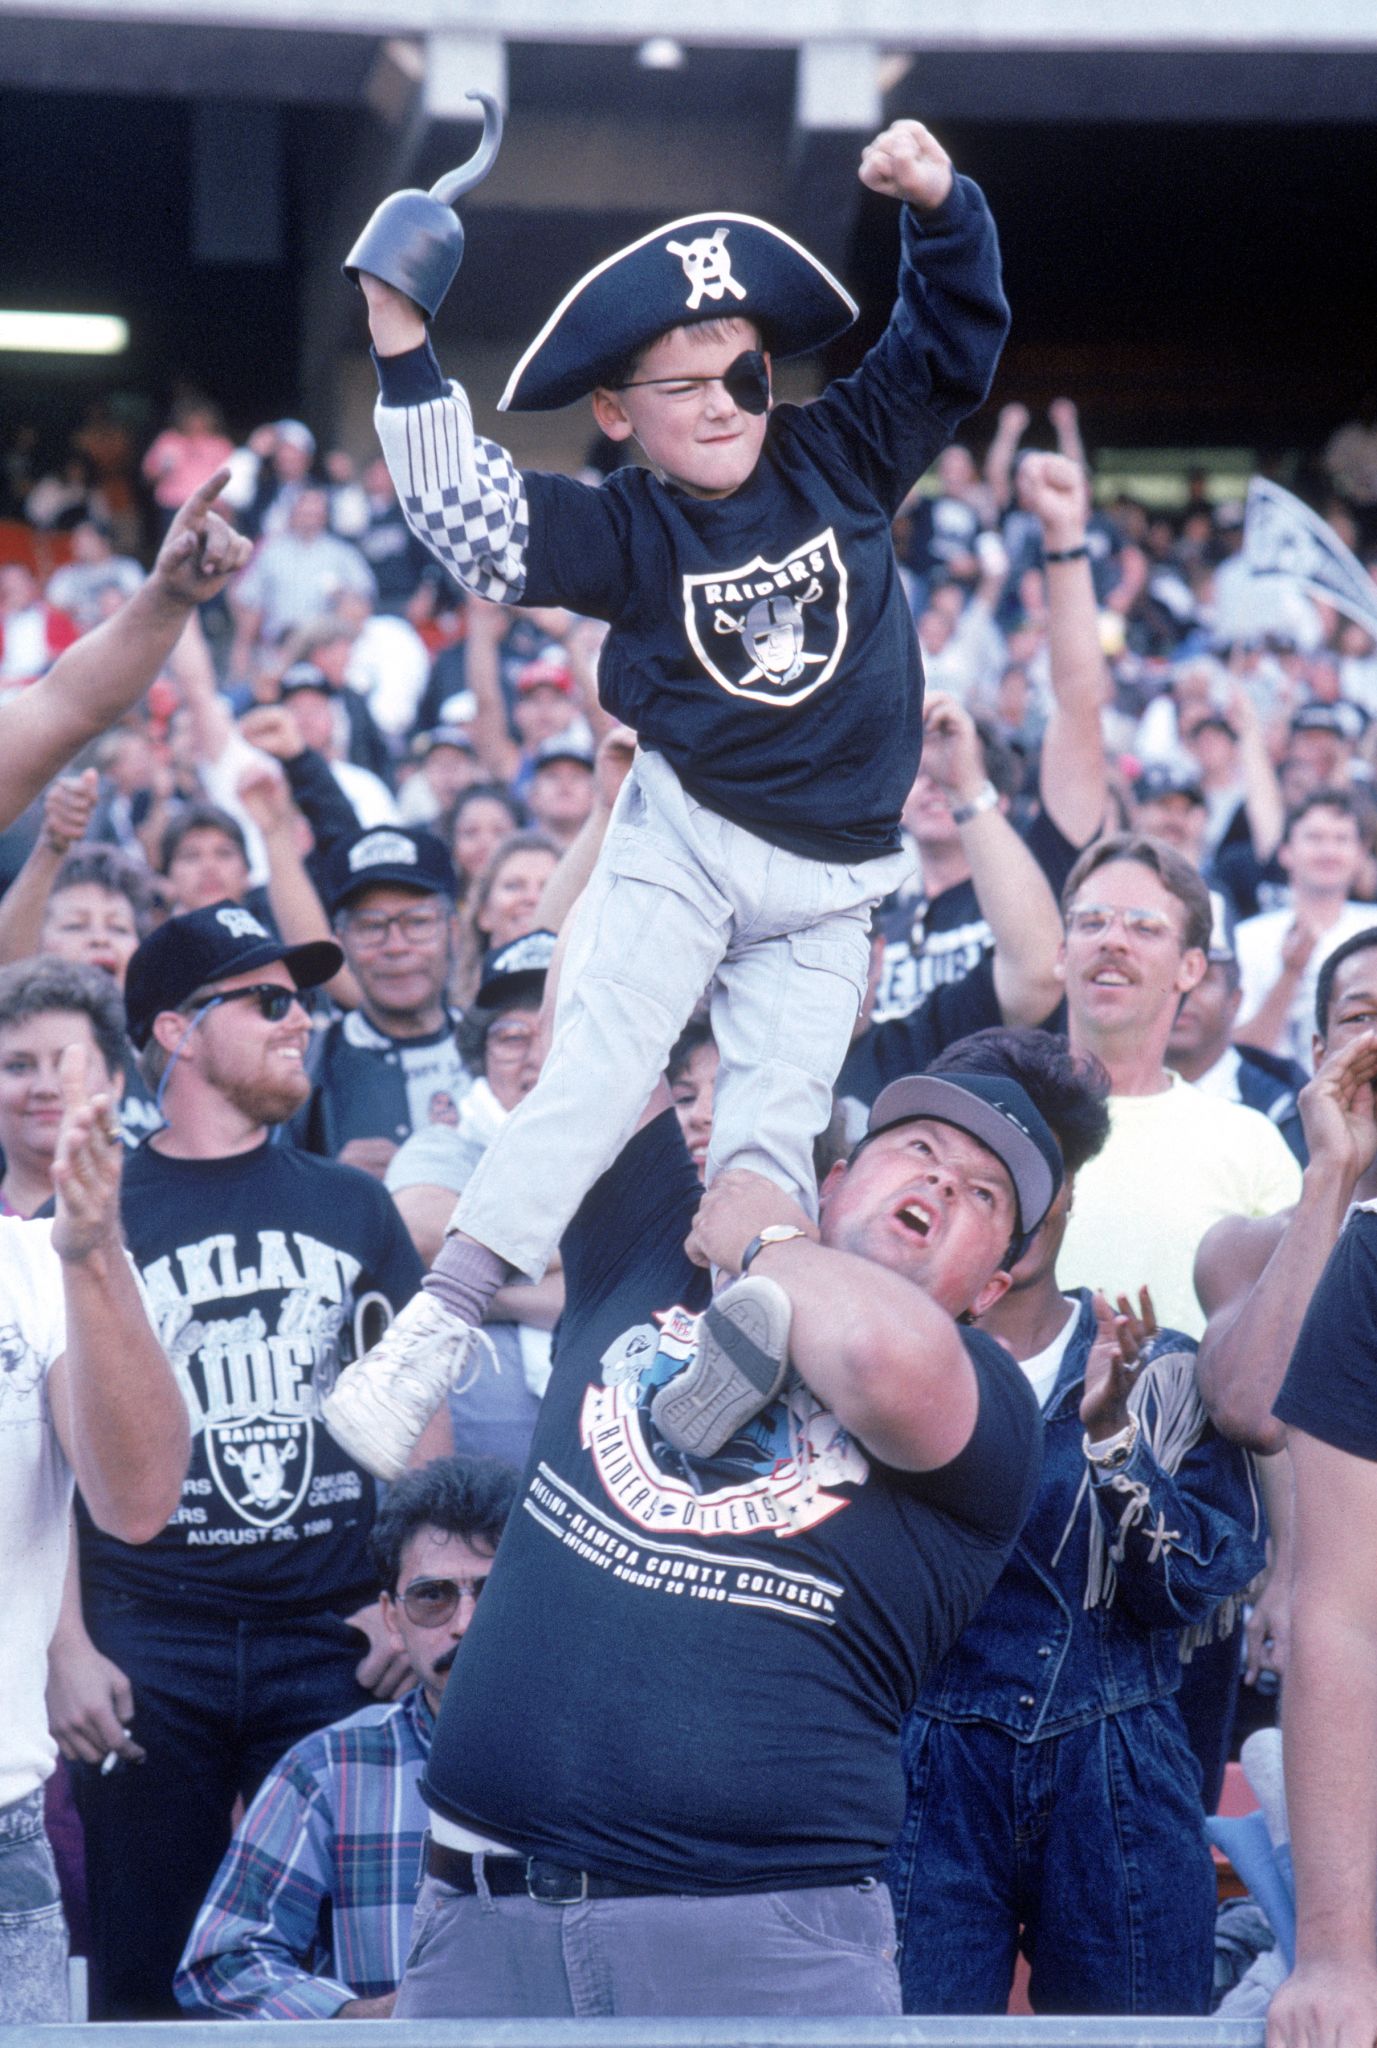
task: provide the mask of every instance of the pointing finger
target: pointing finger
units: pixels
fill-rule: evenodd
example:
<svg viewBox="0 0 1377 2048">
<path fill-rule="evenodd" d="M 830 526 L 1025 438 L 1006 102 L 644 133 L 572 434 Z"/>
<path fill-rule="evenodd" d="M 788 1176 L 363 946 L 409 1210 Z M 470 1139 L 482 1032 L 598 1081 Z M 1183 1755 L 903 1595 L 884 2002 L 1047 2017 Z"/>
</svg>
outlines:
<svg viewBox="0 0 1377 2048">
<path fill-rule="evenodd" d="M 58 1070 L 64 1110 L 69 1113 L 87 1107 L 90 1093 L 90 1075 L 87 1049 L 75 1042 L 63 1048 L 59 1058 Z"/>
</svg>

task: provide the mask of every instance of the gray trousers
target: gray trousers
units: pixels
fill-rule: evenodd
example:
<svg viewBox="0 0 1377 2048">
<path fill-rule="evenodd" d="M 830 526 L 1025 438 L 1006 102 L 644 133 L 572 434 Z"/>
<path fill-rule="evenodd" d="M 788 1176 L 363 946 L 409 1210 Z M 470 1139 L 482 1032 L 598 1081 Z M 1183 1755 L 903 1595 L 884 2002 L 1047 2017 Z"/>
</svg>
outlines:
<svg viewBox="0 0 1377 2048">
<path fill-rule="evenodd" d="M 861 1885 L 715 1897 L 669 1896 L 615 1898 L 557 1907 L 525 1898 L 461 1893 L 429 1876 L 421 1888 L 410 1953 L 395 2007 L 395 2018 L 604 2017 L 738 2018 L 742 2017 L 893 2016 L 901 2012 L 892 1906 L 887 1888 L 873 1879 Z"/>
<path fill-rule="evenodd" d="M 68 1941 L 53 1855 L 44 1830 L 41 1788 L 0 1809 L 0 2023 L 63 2022 L 69 2019 L 67 1964 Z"/>
<path fill-rule="evenodd" d="M 730 1167 L 747 1168 L 774 1180 L 816 1215 L 812 1143 L 830 1117 L 833 1085 L 848 1047 L 868 975 L 870 910 L 906 877 L 913 863 L 906 851 L 844 866 L 788 853 L 694 801 L 660 754 L 639 752 L 617 803 L 600 858 L 570 925 L 551 1049 L 536 1087 L 515 1109 L 473 1175 L 449 1222 L 534 1278 L 543 1271 L 585 1193 L 620 1154 L 664 1070 L 669 1050 L 711 983 L 711 1023 L 720 1054 L 707 1179 Z"/>
</svg>

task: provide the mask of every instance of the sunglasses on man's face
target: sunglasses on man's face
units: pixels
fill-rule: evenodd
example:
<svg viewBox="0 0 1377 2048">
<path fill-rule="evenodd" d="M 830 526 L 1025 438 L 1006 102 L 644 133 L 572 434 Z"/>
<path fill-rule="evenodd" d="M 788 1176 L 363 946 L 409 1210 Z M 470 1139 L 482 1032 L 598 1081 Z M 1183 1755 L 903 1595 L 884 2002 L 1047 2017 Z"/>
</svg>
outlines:
<svg viewBox="0 0 1377 2048">
<path fill-rule="evenodd" d="M 466 1595 L 477 1602 L 487 1581 L 486 1574 L 458 1579 L 450 1578 L 420 1579 L 413 1581 L 400 1596 L 401 1604 L 408 1617 L 415 1625 L 425 1628 L 440 1626 L 449 1621 L 457 1610 L 461 1598 Z"/>
<path fill-rule="evenodd" d="M 299 1004 L 309 1017 L 316 1008 L 317 991 L 313 989 L 298 989 L 273 983 L 251 985 L 213 995 L 203 1007 L 208 1008 L 229 1002 L 244 1000 L 256 1000 L 263 1021 L 277 1024 L 286 1018 L 294 1004 Z"/>
</svg>

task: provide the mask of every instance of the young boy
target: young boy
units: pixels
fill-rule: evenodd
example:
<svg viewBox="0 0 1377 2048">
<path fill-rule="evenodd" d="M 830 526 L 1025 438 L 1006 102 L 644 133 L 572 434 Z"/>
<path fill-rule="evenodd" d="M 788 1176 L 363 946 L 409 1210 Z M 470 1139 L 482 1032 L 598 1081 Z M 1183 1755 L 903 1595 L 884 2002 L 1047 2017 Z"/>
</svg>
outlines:
<svg viewBox="0 0 1377 2048">
<path fill-rule="evenodd" d="M 551 1051 L 539 1084 L 511 1118 L 464 1193 L 425 1289 L 326 1402 L 327 1425 L 363 1464 L 391 1477 L 444 1392 L 493 1293 L 516 1272 L 539 1276 L 584 1194 L 624 1147 L 686 1019 L 711 981 L 713 1030 L 721 1053 L 708 1175 L 741 1166 L 768 1175 L 816 1214 L 811 1157 L 866 984 L 869 912 L 907 873 L 898 820 L 921 754 L 923 673 L 890 539 L 891 519 L 913 482 L 987 392 L 1008 325 L 994 226 L 982 197 L 920 123 L 897 121 L 864 149 L 858 174 L 869 188 L 905 202 L 898 301 L 886 331 L 856 372 L 807 407 L 770 408 L 770 356 L 812 352 L 851 324 L 856 306 L 820 263 L 779 230 L 743 215 L 710 213 L 673 222 L 600 263 L 569 292 L 514 370 L 502 408 L 544 410 L 590 394 L 596 423 L 612 440 L 637 440 L 650 468 L 624 467 L 599 488 L 517 469 L 505 449 L 474 434 L 465 394 L 442 378 L 418 307 L 390 286 L 362 273 L 381 391 L 377 427 L 409 524 L 468 589 L 496 601 L 565 606 L 611 623 L 598 674 L 603 704 L 639 734 L 639 752 L 570 932 Z M 749 1412 L 778 1383 L 787 1331 L 772 1319 L 769 1282 L 740 1282 L 745 1298 L 706 1328 L 698 1364 L 657 1419 L 682 1449 L 708 1452 L 732 1424 L 732 1382 Z"/>
</svg>

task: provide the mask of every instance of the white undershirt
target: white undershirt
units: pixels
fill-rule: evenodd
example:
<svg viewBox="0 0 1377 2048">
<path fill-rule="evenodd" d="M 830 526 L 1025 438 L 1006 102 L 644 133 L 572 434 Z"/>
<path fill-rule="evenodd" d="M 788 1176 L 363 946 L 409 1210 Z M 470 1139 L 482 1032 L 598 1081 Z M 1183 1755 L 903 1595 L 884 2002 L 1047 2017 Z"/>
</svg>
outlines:
<svg viewBox="0 0 1377 2048">
<path fill-rule="evenodd" d="M 493 1853 L 503 1855 L 513 1855 L 519 1853 L 508 1845 L 504 1845 L 449 1820 L 432 1809 L 428 1818 L 428 1832 L 437 1843 L 465 1854 Z"/>
<path fill-rule="evenodd" d="M 1067 1320 L 1049 1345 L 1031 1357 L 1019 1361 L 1020 1367 L 1031 1384 L 1040 1408 L 1044 1408 L 1055 1383 L 1080 1313 L 1080 1301 L 1070 1301 Z"/>
</svg>

